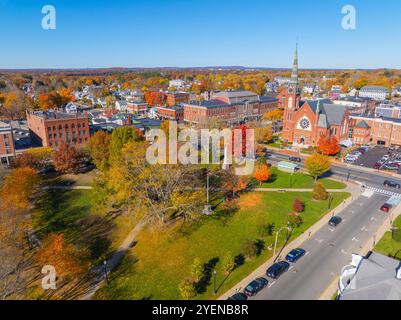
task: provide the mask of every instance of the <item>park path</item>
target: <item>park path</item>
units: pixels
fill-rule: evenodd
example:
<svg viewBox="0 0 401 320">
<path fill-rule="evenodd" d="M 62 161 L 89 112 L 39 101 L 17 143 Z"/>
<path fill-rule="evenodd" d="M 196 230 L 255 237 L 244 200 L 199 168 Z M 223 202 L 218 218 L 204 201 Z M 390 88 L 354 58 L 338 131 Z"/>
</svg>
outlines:
<svg viewBox="0 0 401 320">
<path fill-rule="evenodd" d="M 140 232 L 143 228 L 145 224 L 145 220 L 143 219 L 138 222 L 138 223 L 124 240 L 117 250 L 106 262 L 107 274 L 110 274 L 118 265 L 121 261 L 125 254 L 133 245 L 134 241 L 136 237 Z M 94 274 L 94 280 L 91 284 L 91 287 L 87 291 L 84 296 L 79 299 L 84 300 L 90 300 L 101 286 L 106 279 L 105 269 L 105 265 L 101 264 L 93 268 L 91 272 Z"/>
</svg>

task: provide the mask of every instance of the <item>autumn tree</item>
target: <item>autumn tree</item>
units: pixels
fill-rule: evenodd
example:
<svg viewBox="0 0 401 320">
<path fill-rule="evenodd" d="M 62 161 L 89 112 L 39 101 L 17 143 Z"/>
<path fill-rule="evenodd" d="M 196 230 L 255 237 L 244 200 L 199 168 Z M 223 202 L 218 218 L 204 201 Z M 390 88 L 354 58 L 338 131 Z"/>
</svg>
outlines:
<svg viewBox="0 0 401 320">
<path fill-rule="evenodd" d="M 76 173 L 79 168 L 83 162 L 83 156 L 82 152 L 78 151 L 75 147 L 62 143 L 57 150 L 54 150 L 52 154 L 52 160 L 55 168 L 58 172 L 65 173 Z"/>
<path fill-rule="evenodd" d="M 52 150 L 51 148 L 34 148 L 27 151 L 23 153 L 18 155 L 12 159 L 11 166 L 13 168 L 19 168 L 28 167 L 40 170 L 50 166 L 50 162 Z"/>
<path fill-rule="evenodd" d="M 263 119 L 273 121 L 283 120 L 284 115 L 284 111 L 281 109 L 277 108 L 263 115 Z"/>
<path fill-rule="evenodd" d="M 83 273 L 88 265 L 85 261 L 85 256 L 82 251 L 66 241 L 64 234 L 60 234 L 50 233 L 43 239 L 42 244 L 37 253 L 37 261 L 40 266 L 49 265 L 53 265 L 59 278 L 66 279 L 76 278 Z"/>
<path fill-rule="evenodd" d="M 296 198 L 293 203 L 293 211 L 296 213 L 300 213 L 304 211 L 304 204 L 300 199 Z"/>
<path fill-rule="evenodd" d="M 97 131 L 90 139 L 87 145 L 89 152 L 93 162 L 99 170 L 104 171 L 108 168 L 109 164 L 109 151 L 111 139 L 111 135 L 103 131 Z"/>
<path fill-rule="evenodd" d="M 32 197 L 35 193 L 40 181 L 39 177 L 34 169 L 27 167 L 23 168 L 19 168 L 12 170 L 10 174 L 4 178 L 4 181 L 0 188 L 0 201 L 2 205 L 7 208 L 12 208 L 22 210 L 26 209 L 30 206 L 30 202 Z"/>
<path fill-rule="evenodd" d="M 340 147 L 338 141 L 336 137 L 331 135 L 322 135 L 318 141 L 317 148 L 317 152 L 318 152 L 325 155 L 332 156 L 338 154 L 340 151 Z"/>
<path fill-rule="evenodd" d="M 243 176 L 237 175 L 235 173 L 234 168 L 231 167 L 229 170 L 225 170 L 221 175 L 222 175 L 221 179 L 222 189 L 227 191 L 231 193 L 233 199 L 234 197 L 235 199 L 236 194 L 241 191 L 245 190 L 248 187 L 249 179 L 247 176 Z"/>
<path fill-rule="evenodd" d="M 265 164 L 260 164 L 255 168 L 254 175 L 255 179 L 260 182 L 260 185 L 264 182 L 268 181 L 270 179 L 271 175 L 270 171 L 267 165 Z"/>
<path fill-rule="evenodd" d="M 329 196 L 329 195 L 324 186 L 322 183 L 319 182 L 315 184 L 312 194 L 313 199 L 321 201 L 322 200 L 327 200 Z"/>
<path fill-rule="evenodd" d="M 126 126 L 127 127 L 122 127 L 114 130 L 111 136 L 109 151 L 111 158 L 115 158 L 118 157 L 121 151 L 128 142 L 133 141 L 137 142 L 144 141 L 144 136 L 142 132 L 138 129 L 134 127 L 130 127 Z"/>
<path fill-rule="evenodd" d="M 321 176 L 325 173 L 329 171 L 331 167 L 331 162 L 330 158 L 324 155 L 322 155 L 318 153 L 314 153 L 314 154 L 307 158 L 305 164 L 308 171 L 311 176 L 314 177 L 315 181 Z"/>
<path fill-rule="evenodd" d="M 272 140 L 273 136 L 272 126 L 271 125 L 261 128 L 255 128 L 254 131 L 255 136 L 255 140 L 257 143 L 266 144 L 267 144 Z"/>
</svg>

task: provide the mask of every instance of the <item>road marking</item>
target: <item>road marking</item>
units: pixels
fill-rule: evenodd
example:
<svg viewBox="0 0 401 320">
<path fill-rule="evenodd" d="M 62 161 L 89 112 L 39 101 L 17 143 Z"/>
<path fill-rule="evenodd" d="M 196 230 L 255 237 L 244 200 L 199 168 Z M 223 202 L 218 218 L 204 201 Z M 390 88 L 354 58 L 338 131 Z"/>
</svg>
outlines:
<svg viewBox="0 0 401 320">
<path fill-rule="evenodd" d="M 268 286 L 268 288 L 272 287 L 276 282 L 277 281 L 275 281 L 271 282 Z"/>
<path fill-rule="evenodd" d="M 370 220 L 372 221 L 376 221 L 378 220 L 373 217 L 372 216 Z"/>
<path fill-rule="evenodd" d="M 333 228 L 329 228 L 330 232 L 334 232 L 336 230 Z"/>
<path fill-rule="evenodd" d="M 347 219 L 343 219 L 342 222 L 345 222 L 346 220 Z"/>
<path fill-rule="evenodd" d="M 361 231 L 364 231 L 369 232 L 369 231 L 364 225 L 361 229 Z"/>
<path fill-rule="evenodd" d="M 317 242 L 322 243 L 324 241 L 321 239 L 315 239 Z"/>
<path fill-rule="evenodd" d="M 359 242 L 359 238 L 358 240 L 355 236 L 354 238 L 353 236 L 352 241 Z"/>
<path fill-rule="evenodd" d="M 290 266 L 289 271 L 293 269 L 294 267 L 295 266 Z"/>
<path fill-rule="evenodd" d="M 308 250 L 305 254 L 306 257 L 310 252 Z"/>
<path fill-rule="evenodd" d="M 345 250 L 341 249 L 341 253 L 345 254 L 343 255 L 348 255 L 348 254 Z"/>
<path fill-rule="evenodd" d="M 349 210 L 350 213 L 353 214 L 356 212 L 353 210 Z"/>
</svg>

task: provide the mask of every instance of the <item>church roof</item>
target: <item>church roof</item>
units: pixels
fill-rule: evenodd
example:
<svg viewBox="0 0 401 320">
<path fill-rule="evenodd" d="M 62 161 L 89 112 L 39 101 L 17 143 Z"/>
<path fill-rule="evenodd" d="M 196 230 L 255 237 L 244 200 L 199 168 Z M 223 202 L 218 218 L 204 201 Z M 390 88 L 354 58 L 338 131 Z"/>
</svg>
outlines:
<svg viewBox="0 0 401 320">
<path fill-rule="evenodd" d="M 329 125 L 341 125 L 345 113 L 347 109 L 347 107 L 342 105 L 330 104 L 323 104 L 323 106 L 322 111 L 326 114 Z"/>
</svg>

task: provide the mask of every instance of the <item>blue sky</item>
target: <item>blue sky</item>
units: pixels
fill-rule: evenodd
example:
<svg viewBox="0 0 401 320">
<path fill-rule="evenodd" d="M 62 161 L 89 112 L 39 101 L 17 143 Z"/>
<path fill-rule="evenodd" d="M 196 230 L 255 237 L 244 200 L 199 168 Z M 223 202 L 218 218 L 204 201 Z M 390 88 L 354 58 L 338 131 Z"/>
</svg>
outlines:
<svg viewBox="0 0 401 320">
<path fill-rule="evenodd" d="M 15 68 L 130 67 L 238 65 L 260 67 L 291 67 L 295 43 L 299 39 L 300 68 L 401 68 L 401 1 L 397 0 L 280 0 L 92 0 L 0 0 L 0 68 Z M 347 31 L 341 28 L 341 8 L 349 3 L 356 7 L 357 29 Z M 53 4 L 57 11 L 57 30 L 43 30 L 41 26 L 42 15 L 41 10 L 43 5 Z"/>
</svg>

